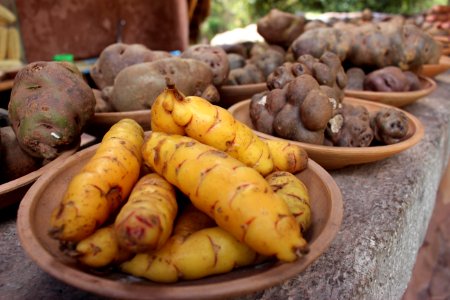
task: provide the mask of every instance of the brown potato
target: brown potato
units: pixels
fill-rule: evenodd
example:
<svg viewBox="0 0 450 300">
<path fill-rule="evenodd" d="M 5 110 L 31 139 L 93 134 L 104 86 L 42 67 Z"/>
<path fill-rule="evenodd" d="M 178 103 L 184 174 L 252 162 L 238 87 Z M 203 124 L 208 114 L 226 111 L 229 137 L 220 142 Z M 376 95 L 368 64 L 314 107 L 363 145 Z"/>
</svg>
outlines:
<svg viewBox="0 0 450 300">
<path fill-rule="evenodd" d="M 111 104 L 116 111 L 130 111 L 146 109 L 150 109 L 155 99 L 165 89 L 167 80 L 169 80 L 176 85 L 177 89 L 187 96 L 201 96 L 207 87 L 213 83 L 213 74 L 211 68 L 204 63 L 198 60 L 173 57 L 146 63 L 135 64 L 124 69 L 118 74 L 115 80 L 114 87 L 110 95 L 110 100 Z"/>
</svg>

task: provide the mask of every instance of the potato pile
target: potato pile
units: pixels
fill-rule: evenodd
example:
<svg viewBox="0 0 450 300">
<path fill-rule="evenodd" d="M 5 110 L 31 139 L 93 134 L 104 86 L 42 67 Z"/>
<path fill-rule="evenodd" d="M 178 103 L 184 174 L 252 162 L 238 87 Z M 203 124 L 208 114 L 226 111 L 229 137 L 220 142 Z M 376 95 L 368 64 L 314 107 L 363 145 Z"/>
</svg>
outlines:
<svg viewBox="0 0 450 300">
<path fill-rule="evenodd" d="M 325 52 L 319 60 L 310 55 L 303 55 L 294 63 L 285 63 L 270 74 L 267 84 L 270 91 L 257 94 L 252 97 L 250 107 L 250 116 L 256 130 L 287 139 L 315 144 L 324 144 L 325 131 L 331 119 L 335 117 L 338 107 L 344 96 L 343 90 L 348 82 L 338 56 L 331 52 Z"/>
<path fill-rule="evenodd" d="M 388 110 L 389 117 L 382 118 L 369 115 L 368 111 L 362 106 L 353 107 L 342 102 L 344 95 L 343 91 L 349 82 L 351 88 L 368 89 L 380 91 L 403 91 L 416 89 L 420 87 L 420 83 L 416 75 L 408 71 L 403 71 L 397 67 L 388 67 L 372 72 L 366 76 L 363 70 L 359 68 L 352 68 L 345 72 L 337 55 L 332 52 L 326 52 L 318 59 L 308 54 L 300 56 L 296 62 L 286 62 L 269 75 L 267 83 L 269 90 L 255 95 L 251 99 L 249 113 L 254 128 L 261 132 L 286 139 L 313 144 L 334 146 L 353 147 L 365 147 L 373 145 L 390 144 L 406 139 L 409 124 L 404 113 L 394 109 Z M 387 137 L 382 137 L 375 132 L 386 132 Z M 388 128 L 393 129 L 387 134 Z"/>
<path fill-rule="evenodd" d="M 419 77 L 414 73 L 410 71 L 403 71 L 399 68 L 394 66 L 389 66 L 371 72 L 367 74 L 365 74 L 364 70 L 360 68 L 351 68 L 346 71 L 348 79 L 347 90 L 361 90 L 385 92 L 398 92 L 415 91 L 421 89 L 421 83 Z"/>
<path fill-rule="evenodd" d="M 419 70 L 422 65 L 429 64 L 438 63 L 441 53 L 441 46 L 429 35 L 416 26 L 411 24 L 404 24 L 392 21 L 391 22 L 366 23 L 359 26 L 348 24 L 338 27 L 327 27 L 308 30 L 301 35 L 291 44 L 290 48 L 295 58 L 305 54 L 310 54 L 316 57 L 320 57 L 325 51 L 331 51 L 337 54 L 344 63 L 356 67 L 375 69 L 387 66 L 396 66 L 404 70 L 410 70 L 415 71 Z"/>
<path fill-rule="evenodd" d="M 0 128 L 1 142 L 1 149 L 0 164 L 2 168 L 1 182 L 7 182 L 18 178 L 38 169 L 50 161 L 55 159 L 65 150 L 76 147 L 80 140 L 81 135 L 87 122 L 94 115 L 95 99 L 94 94 L 78 70 L 74 65 L 63 62 L 34 62 L 22 68 L 15 78 L 7 113 L 10 126 Z"/>
<path fill-rule="evenodd" d="M 285 61 L 285 50 L 277 45 L 272 45 L 265 43 L 255 43 L 249 42 L 233 45 L 223 45 L 221 46 L 227 54 L 228 61 L 230 66 L 230 71 L 225 85 L 239 85 L 260 83 L 265 82 L 268 76 L 272 72 Z"/>
<path fill-rule="evenodd" d="M 307 187 L 294 175 L 307 167 L 308 158 L 304 149 L 286 141 L 263 140 L 257 137 L 249 127 L 234 119 L 228 111 L 198 96 L 186 97 L 170 84 L 156 99 L 151 111 L 152 132 L 144 140 L 144 133 L 139 124 L 130 119 L 124 119 L 112 126 L 89 161 L 70 182 L 59 206 L 54 208 L 50 222 L 50 236 L 60 241 L 62 248 L 84 265 L 94 268 L 115 267 L 124 272 L 158 282 L 173 282 L 200 278 L 230 271 L 237 267 L 251 265 L 273 258 L 290 263 L 309 250 L 303 235 L 311 225 L 310 201 Z"/>
<path fill-rule="evenodd" d="M 200 96 L 205 98 L 212 102 L 218 102 L 220 98 L 217 88 L 225 82 L 229 72 L 229 64 L 225 53 L 222 48 L 209 45 L 192 45 L 179 56 L 173 56 L 169 52 L 151 50 L 140 44 L 128 44 L 118 43 L 108 46 L 103 50 L 94 66 L 90 69 L 90 74 L 96 84 L 96 96 L 97 101 L 96 112 L 119 111 L 117 112 L 150 109 L 157 96 L 164 90 L 167 81 L 175 84 L 184 94 Z"/>
</svg>

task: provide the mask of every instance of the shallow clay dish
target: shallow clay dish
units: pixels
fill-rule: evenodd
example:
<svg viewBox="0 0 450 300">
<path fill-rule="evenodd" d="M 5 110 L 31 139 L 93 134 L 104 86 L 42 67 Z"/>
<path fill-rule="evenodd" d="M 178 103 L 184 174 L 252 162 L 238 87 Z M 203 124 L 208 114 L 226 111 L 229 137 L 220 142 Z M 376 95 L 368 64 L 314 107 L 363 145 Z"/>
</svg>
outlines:
<svg viewBox="0 0 450 300">
<path fill-rule="evenodd" d="M 76 263 L 73 259 L 63 254 L 58 247 L 58 242 L 48 237 L 49 221 L 52 210 L 57 207 L 70 180 L 82 167 L 94 153 L 98 144 L 77 153 L 38 179 L 25 196 L 19 207 L 17 222 L 17 228 L 21 243 L 25 251 L 41 268 L 52 276 L 68 284 L 90 292 L 108 297 L 127 299 L 212 299 L 233 297 L 253 292 L 270 287 L 298 274 L 319 257 L 328 247 L 338 232 L 343 216 L 343 204 L 340 190 L 331 176 L 314 161 L 310 160 L 307 169 L 297 175 L 307 186 L 310 194 L 312 209 L 312 226 L 305 236 L 309 243 L 310 249 L 309 253 L 292 263 L 271 262 L 251 267 L 241 268 L 226 274 L 211 276 L 200 280 L 184 281 L 172 284 L 159 284 L 113 271 L 109 273 L 92 272 Z"/>
<path fill-rule="evenodd" d="M 227 85 L 219 87 L 220 101 L 219 105 L 225 108 L 227 108 L 234 104 L 238 102 L 246 99 L 250 99 L 253 95 L 267 90 L 267 86 L 265 82 L 261 83 L 241 85 Z"/>
<path fill-rule="evenodd" d="M 79 147 L 79 144 L 77 146 L 60 154 L 58 157 L 40 168 L 28 174 L 11 181 L 4 183 L 0 185 L 0 208 L 6 207 L 22 200 L 23 197 L 27 191 L 31 186 L 41 175 L 50 170 L 51 170 L 61 163 L 76 151 Z"/>
<path fill-rule="evenodd" d="M 381 160 L 403 151 L 413 146 L 419 142 L 424 134 L 424 128 L 421 122 L 415 117 L 407 112 L 403 111 L 408 118 L 409 124 L 409 130 L 406 139 L 396 144 L 379 146 L 363 147 L 337 147 L 311 144 L 291 141 L 300 145 L 307 151 L 309 157 L 328 170 L 336 169 L 351 165 L 361 164 Z M 249 113 L 249 108 L 250 100 L 246 100 L 233 106 L 228 109 L 236 119 L 253 128 Z M 346 97 L 343 102 L 353 105 L 361 105 L 367 108 L 369 112 L 374 112 L 386 107 L 393 107 L 384 104 L 363 100 Z M 256 131 L 255 132 L 261 137 L 269 139 L 282 139 Z"/>
<path fill-rule="evenodd" d="M 450 69 L 450 57 L 443 55 L 443 57 L 442 55 L 438 64 L 429 64 L 423 65 L 422 69 L 419 72 L 420 75 L 427 77 L 434 77 L 440 74 L 445 72 Z"/>
<path fill-rule="evenodd" d="M 432 79 L 428 77 L 419 76 L 421 83 L 421 89 L 416 91 L 402 92 L 382 92 L 366 91 L 350 90 L 344 89 L 345 96 L 368 100 L 390 105 L 397 107 L 405 106 L 412 103 L 429 94 L 435 90 L 437 86 L 436 82 Z"/>
<path fill-rule="evenodd" d="M 125 118 L 129 118 L 134 120 L 142 126 L 144 130 L 150 130 L 150 121 L 151 119 L 150 114 L 150 110 L 136 110 L 138 111 L 118 112 L 109 112 L 95 113 L 94 117 L 90 119 L 86 129 L 87 132 L 96 136 L 101 136 L 105 134 L 109 130 L 111 126 L 118 122 L 120 120 Z"/>
</svg>

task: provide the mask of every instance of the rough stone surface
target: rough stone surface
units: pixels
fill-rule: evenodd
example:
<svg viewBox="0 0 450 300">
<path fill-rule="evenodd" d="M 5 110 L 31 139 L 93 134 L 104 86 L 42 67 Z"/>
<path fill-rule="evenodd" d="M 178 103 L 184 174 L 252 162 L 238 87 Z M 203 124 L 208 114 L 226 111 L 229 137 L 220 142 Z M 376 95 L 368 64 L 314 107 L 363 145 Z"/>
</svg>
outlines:
<svg viewBox="0 0 450 300">
<path fill-rule="evenodd" d="M 339 233 L 327 251 L 301 274 L 279 285 L 253 294 L 239 297 L 243 299 L 401 299 L 409 281 L 417 253 L 423 241 L 433 209 L 437 190 L 443 169 L 447 162 L 449 153 L 450 85 L 450 74 L 439 77 L 439 87 L 432 95 L 404 108 L 419 118 L 425 126 L 425 137 L 421 142 L 412 148 L 391 158 L 379 162 L 346 168 L 330 172 L 342 191 L 344 202 L 344 218 Z M 19 243 L 15 228 L 15 219 L 16 207 L 1 212 L 0 221 L 0 298 L 9 299 L 60 299 L 98 299 L 98 297 L 66 285 L 52 278 L 37 267 L 24 253 Z"/>
</svg>

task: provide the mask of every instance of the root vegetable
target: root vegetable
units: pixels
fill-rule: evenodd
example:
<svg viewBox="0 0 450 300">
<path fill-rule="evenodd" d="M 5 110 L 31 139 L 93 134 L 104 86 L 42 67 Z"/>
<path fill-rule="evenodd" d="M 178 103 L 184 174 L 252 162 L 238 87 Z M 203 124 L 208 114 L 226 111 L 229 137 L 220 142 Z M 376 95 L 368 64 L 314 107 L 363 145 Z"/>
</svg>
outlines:
<svg viewBox="0 0 450 300">
<path fill-rule="evenodd" d="M 308 160 L 308 156 L 306 150 L 299 146 L 295 144 L 288 142 L 280 140 L 263 140 L 268 145 L 271 156 L 273 160 L 274 166 L 274 171 L 286 171 L 291 173 L 295 173 L 299 172 L 303 170 L 307 167 Z"/>
<path fill-rule="evenodd" d="M 120 210 L 116 218 L 114 227 L 120 246 L 134 252 L 141 252 L 154 250 L 160 248 L 167 240 L 171 234 L 174 220 L 178 209 L 174 187 L 158 174 L 152 173 L 144 176 L 137 182 L 132 191 L 127 202 Z"/>
<path fill-rule="evenodd" d="M 278 171 L 270 174 L 266 179 L 276 194 L 282 198 L 288 206 L 290 211 L 295 217 L 301 228 L 302 232 L 308 230 L 311 224 L 311 216 L 310 199 L 308 189 L 301 180 L 291 173 L 282 171 Z"/>
<path fill-rule="evenodd" d="M 181 91 L 187 95 L 194 95 L 201 96 L 208 89 L 215 89 L 213 82 L 213 73 L 210 67 L 203 62 L 193 59 L 175 57 L 161 59 L 151 62 L 136 64 L 125 68 L 117 74 L 112 91 L 110 93 L 110 103 L 116 111 L 132 111 L 152 108 L 153 103 L 156 98 L 165 88 L 167 78 L 176 85 Z M 207 99 L 213 101 L 218 99 Z"/>
<path fill-rule="evenodd" d="M 89 236 L 110 217 L 111 213 L 115 211 L 123 202 L 127 198 L 139 175 L 141 162 L 141 148 L 143 144 L 143 129 L 136 121 L 129 119 L 123 119 L 117 123 L 105 134 L 99 147 L 94 155 L 83 168 L 70 182 L 59 206 L 53 210 L 50 222 L 51 228 L 49 233 L 53 238 L 64 241 L 79 241 Z"/>
<path fill-rule="evenodd" d="M 141 253 L 121 265 L 122 270 L 135 276 L 143 277 L 158 282 L 175 282 L 181 279 L 197 279 L 210 275 L 224 273 L 230 271 L 234 268 L 254 263 L 259 256 L 247 246 L 239 242 L 230 234 L 216 225 L 212 219 L 190 204 L 181 214 L 174 228 L 174 233 L 165 245 L 159 250 L 149 253 Z"/>
<path fill-rule="evenodd" d="M 215 220 L 218 226 L 228 231 L 238 240 L 246 244 L 259 253 L 268 256 L 274 256 L 283 261 L 293 261 L 297 258 L 298 252 L 306 249 L 307 243 L 301 235 L 299 226 L 285 203 L 273 191 L 265 179 L 254 169 L 247 166 L 223 152 L 188 137 L 167 134 L 153 131 L 144 145 L 142 153 L 145 163 L 188 196 L 196 207 L 207 214 Z"/>
<path fill-rule="evenodd" d="M 119 246 L 115 231 L 112 225 L 99 229 L 88 237 L 82 240 L 76 245 L 75 252 L 75 256 L 79 262 L 87 266 L 98 268 L 104 267 L 114 263 L 119 263 L 131 258 L 132 253 L 124 249 Z"/>
<path fill-rule="evenodd" d="M 162 54 L 158 51 L 153 51 L 141 44 L 133 44 L 115 43 L 104 48 L 100 54 L 98 59 L 90 70 L 90 75 L 98 88 L 101 90 L 106 87 L 114 85 L 114 79 L 121 70 L 127 67 L 135 64 L 154 61 L 162 58 L 172 56 L 167 52 Z"/>
<path fill-rule="evenodd" d="M 78 143 L 82 132 L 89 119 L 94 115 L 96 101 L 92 90 L 83 79 L 82 75 L 74 65 L 66 62 L 33 62 L 20 70 L 15 78 L 8 107 L 9 117 L 13 128 L 21 147 L 31 155 L 39 158 L 54 159 L 64 150 L 71 147 Z"/>
<path fill-rule="evenodd" d="M 255 168 L 262 174 L 267 175 L 273 170 L 273 164 L 268 147 L 263 141 L 256 136 L 250 128 L 235 119 L 227 110 L 215 105 L 200 97 L 185 97 L 173 86 L 168 86 L 161 95 L 157 97 L 151 111 L 151 126 L 153 131 L 161 131 L 172 134 L 178 134 L 187 135 L 201 142 L 209 145 L 226 152 L 233 157 L 238 159 L 248 166 Z"/>
</svg>

